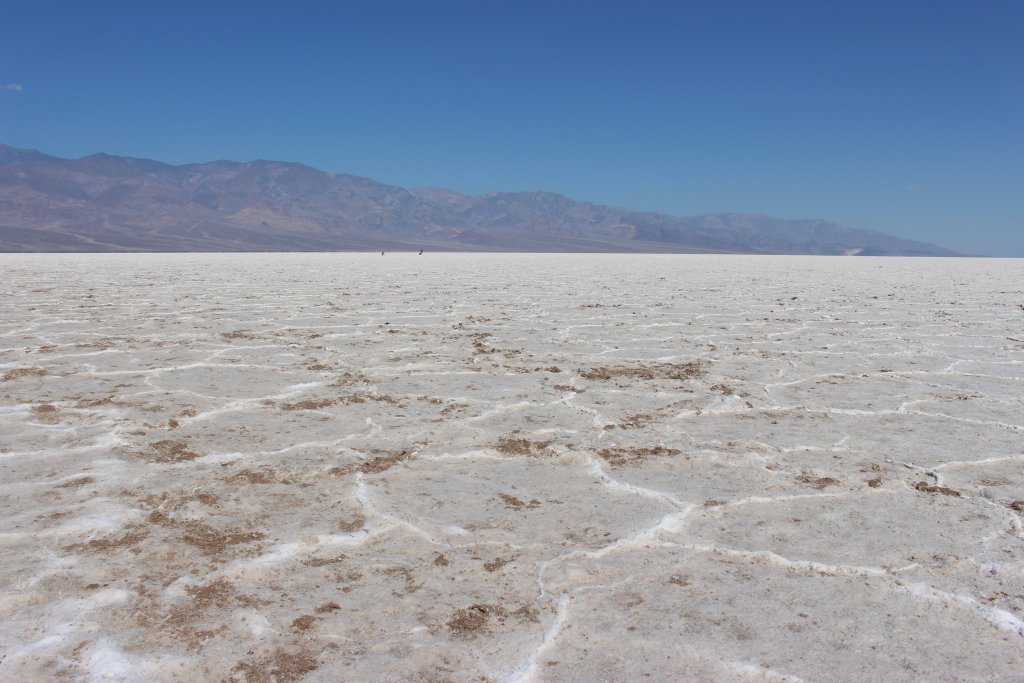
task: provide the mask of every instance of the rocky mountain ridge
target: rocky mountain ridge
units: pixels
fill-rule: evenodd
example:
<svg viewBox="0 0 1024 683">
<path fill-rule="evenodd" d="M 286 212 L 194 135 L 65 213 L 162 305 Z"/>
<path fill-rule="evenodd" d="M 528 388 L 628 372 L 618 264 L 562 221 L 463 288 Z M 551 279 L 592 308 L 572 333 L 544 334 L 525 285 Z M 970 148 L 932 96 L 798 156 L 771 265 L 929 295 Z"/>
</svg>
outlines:
<svg viewBox="0 0 1024 683">
<path fill-rule="evenodd" d="M 99 154 L 66 160 L 39 152 L 0 145 L 0 251 L 238 251 L 385 250 L 647 252 L 674 252 L 903 255 L 938 256 L 955 254 L 942 248 L 871 231 L 849 228 L 818 219 L 790 220 L 750 214 L 716 214 L 682 217 L 598 205 L 547 192 L 497 192 L 474 196 L 438 188 L 402 189 L 359 176 L 321 171 L 299 163 L 259 160 L 247 162 L 220 161 L 176 166 L 152 160 Z"/>
</svg>

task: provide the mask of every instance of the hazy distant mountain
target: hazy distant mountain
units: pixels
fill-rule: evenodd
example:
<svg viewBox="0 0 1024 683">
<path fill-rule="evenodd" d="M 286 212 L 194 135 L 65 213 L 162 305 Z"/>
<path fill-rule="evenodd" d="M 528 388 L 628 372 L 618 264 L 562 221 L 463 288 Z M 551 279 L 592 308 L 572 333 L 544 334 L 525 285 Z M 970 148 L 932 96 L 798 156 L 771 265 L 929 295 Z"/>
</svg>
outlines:
<svg viewBox="0 0 1024 683">
<path fill-rule="evenodd" d="M 468 251 L 589 251 L 911 255 L 955 255 L 945 249 L 876 232 L 848 228 L 821 220 L 789 220 L 749 214 L 715 214 L 687 218 L 594 205 L 547 192 L 491 193 L 475 197 L 439 188 L 404 189 L 356 176 L 323 172 L 298 163 L 257 160 L 243 163 L 226 161 L 174 166 L 155 161 L 99 154 L 72 160 L 0 145 L 0 251 L 241 251 L 418 249 Z"/>
</svg>

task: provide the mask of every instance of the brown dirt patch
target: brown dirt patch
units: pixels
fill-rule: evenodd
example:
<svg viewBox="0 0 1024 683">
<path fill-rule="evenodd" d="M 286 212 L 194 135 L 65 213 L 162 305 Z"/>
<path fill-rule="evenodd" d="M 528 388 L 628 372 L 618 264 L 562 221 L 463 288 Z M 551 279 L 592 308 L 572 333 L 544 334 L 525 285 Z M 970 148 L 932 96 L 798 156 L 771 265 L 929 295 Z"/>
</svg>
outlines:
<svg viewBox="0 0 1024 683">
<path fill-rule="evenodd" d="M 490 573 L 495 572 L 507 564 L 508 564 L 513 560 L 499 557 L 489 562 L 485 562 L 483 565 L 486 571 Z"/>
<path fill-rule="evenodd" d="M 67 489 L 80 487 L 89 484 L 93 483 L 97 480 L 90 476 L 85 476 L 57 485 L 56 488 Z"/>
<path fill-rule="evenodd" d="M 339 399 L 335 398 L 323 398 L 321 399 L 308 399 L 297 402 L 282 404 L 280 408 L 287 411 L 302 410 L 317 410 L 337 405 Z"/>
<path fill-rule="evenodd" d="M 515 510 L 534 509 L 540 506 L 542 504 L 535 499 L 528 502 L 528 503 L 513 495 L 504 493 L 499 494 L 499 496 L 506 505 L 508 507 Z"/>
<path fill-rule="evenodd" d="M 617 426 L 621 429 L 634 429 L 641 428 L 656 419 L 653 415 L 645 414 L 633 414 L 623 418 Z"/>
<path fill-rule="evenodd" d="M 345 476 L 355 472 L 359 472 L 365 474 L 380 473 L 389 469 L 400 462 L 410 459 L 413 454 L 413 449 L 402 449 L 404 450 L 391 452 L 383 451 L 372 451 L 383 454 L 366 461 L 357 465 L 353 465 L 331 468 L 327 473 L 337 476 Z"/>
<path fill-rule="evenodd" d="M 75 407 L 80 408 L 88 408 L 109 405 L 117 405 L 119 404 L 112 395 L 106 397 L 94 399 L 89 399 L 79 398 L 76 400 Z"/>
<path fill-rule="evenodd" d="M 1017 512 L 1024 513 L 1024 500 L 1020 500 L 1010 503 L 1009 506 L 1010 508 Z"/>
<path fill-rule="evenodd" d="M 527 439 L 510 436 L 506 436 L 498 439 L 494 449 L 504 454 L 513 455 L 527 455 L 534 456 L 541 455 L 552 443 L 552 441 L 531 441 Z"/>
<path fill-rule="evenodd" d="M 37 516 L 36 519 L 38 521 L 55 521 L 66 518 L 72 514 L 70 511 L 55 511 L 45 515 Z"/>
<path fill-rule="evenodd" d="M 24 368 L 16 368 L 9 370 L 3 374 L 2 381 L 11 381 L 25 377 L 34 376 L 44 376 L 48 375 L 48 371 L 43 368 L 37 367 L 26 367 Z"/>
<path fill-rule="evenodd" d="M 695 379 L 703 374 L 703 365 L 697 361 L 681 364 L 658 364 L 636 367 L 597 367 L 577 371 L 583 379 L 604 381 L 621 378 L 647 380 L 675 380 L 679 381 Z"/>
<path fill-rule="evenodd" d="M 293 681 L 297 681 L 318 668 L 319 663 L 315 655 L 312 651 L 299 647 L 293 651 L 280 648 L 270 655 L 248 662 L 239 662 L 232 671 L 241 674 L 247 683 L 289 683 Z"/>
<path fill-rule="evenodd" d="M 878 477 L 867 480 L 867 485 L 872 488 L 876 488 L 880 487 L 882 483 L 882 479 L 879 477 Z"/>
<path fill-rule="evenodd" d="M 255 604 L 252 599 L 239 595 L 234 585 L 225 579 L 218 579 L 210 583 L 200 586 L 186 587 L 185 591 L 193 600 L 194 606 L 198 609 L 203 610 L 213 607 L 223 608 L 236 605 L 240 602 L 244 604 Z"/>
<path fill-rule="evenodd" d="M 346 386 L 354 384 L 366 384 L 370 383 L 369 377 L 359 372 L 351 371 L 347 371 L 340 374 L 333 380 L 329 386 L 333 387 Z"/>
<path fill-rule="evenodd" d="M 503 349 L 487 345 L 485 341 L 494 335 L 490 333 L 476 333 L 471 336 L 473 340 L 473 355 L 479 355 L 494 354 L 498 353 L 503 354 L 507 359 L 522 353 L 520 349 Z"/>
<path fill-rule="evenodd" d="M 440 412 L 440 416 L 443 418 L 451 417 L 460 411 L 464 410 L 470 406 L 468 404 L 453 402 L 446 405 Z"/>
<path fill-rule="evenodd" d="M 680 454 L 681 450 L 658 445 L 651 447 L 612 447 L 599 450 L 598 455 L 612 466 L 617 467 L 639 463 L 650 458 L 672 456 Z"/>
<path fill-rule="evenodd" d="M 376 573 L 397 577 L 403 581 L 405 585 L 405 594 L 417 592 L 422 587 L 423 583 L 417 584 L 410 568 L 403 566 L 390 566 L 388 567 L 379 567 L 372 570 Z M 402 593 L 395 592 L 396 596 Z"/>
<path fill-rule="evenodd" d="M 162 440 L 150 444 L 150 451 L 141 455 L 145 459 L 157 463 L 171 463 L 189 461 L 199 457 L 200 454 L 195 451 L 191 450 L 186 442 L 175 440 Z"/>
<path fill-rule="evenodd" d="M 830 477 L 817 477 L 807 474 L 802 474 L 797 479 L 798 482 L 811 486 L 819 490 L 822 490 L 827 487 L 841 484 L 838 479 Z"/>
<path fill-rule="evenodd" d="M 539 620 L 540 612 L 536 607 L 528 605 L 523 605 L 512 613 L 512 615 L 522 620 L 534 623 L 539 623 L 540 619 Z"/>
<path fill-rule="evenodd" d="M 310 558 L 302 561 L 303 566 L 318 567 L 328 566 L 343 563 L 348 557 L 342 554 L 334 557 L 326 558 Z"/>
<path fill-rule="evenodd" d="M 287 411 L 300 410 L 317 410 L 340 405 L 364 404 L 372 402 L 379 402 L 399 406 L 405 406 L 404 402 L 399 398 L 387 395 L 369 394 L 361 393 L 343 396 L 314 399 L 308 399 L 297 402 L 281 404 L 280 408 Z"/>
<path fill-rule="evenodd" d="M 194 493 L 193 498 L 204 505 L 213 506 L 217 506 L 219 502 L 219 498 L 216 494 L 205 492 Z"/>
<path fill-rule="evenodd" d="M 222 554 L 229 546 L 254 542 L 266 538 L 264 533 L 238 528 L 218 529 L 204 523 L 195 521 L 188 521 L 183 524 L 185 530 L 182 536 L 182 540 L 198 548 L 208 555 Z"/>
<path fill-rule="evenodd" d="M 219 529 L 201 521 L 190 519 L 180 519 L 172 517 L 158 510 L 154 510 L 147 518 L 149 522 L 162 526 L 184 530 L 181 539 L 185 542 L 198 548 L 208 555 L 219 555 L 226 551 L 229 546 L 251 543 L 265 538 L 265 534 L 260 532 L 236 527 L 224 529 Z"/>
<path fill-rule="evenodd" d="M 245 482 L 251 484 L 270 484 L 280 481 L 277 470 L 271 468 L 265 468 L 258 470 L 243 470 L 225 479 L 228 482 Z"/>
<path fill-rule="evenodd" d="M 347 396 L 341 397 L 339 401 L 340 405 L 349 405 L 357 403 L 379 402 L 397 406 L 404 406 L 405 404 L 401 398 L 396 397 L 384 394 L 354 394 Z"/>
<path fill-rule="evenodd" d="M 320 620 L 320 618 L 312 615 L 303 615 L 293 620 L 291 623 L 292 628 L 298 631 L 307 631 L 313 626 L 315 622 Z"/>
<path fill-rule="evenodd" d="M 84 544 L 74 544 L 63 549 L 69 551 L 84 550 L 88 552 L 108 552 L 119 549 L 131 548 L 146 538 L 150 534 L 149 530 L 141 526 L 129 527 L 127 531 L 123 535 L 102 539 L 93 539 Z"/>
<path fill-rule="evenodd" d="M 116 346 L 119 340 L 112 338 L 103 339 L 89 342 L 83 342 L 75 344 L 75 348 L 81 349 L 98 350 L 107 350 Z"/>
<path fill-rule="evenodd" d="M 165 612 L 151 608 L 136 609 L 135 616 L 138 625 L 143 628 L 165 631 L 178 640 L 185 642 L 190 652 L 197 652 L 210 640 L 225 631 L 227 627 L 223 624 L 212 628 L 203 628 L 197 624 L 205 621 L 217 611 L 229 610 L 239 606 L 251 607 L 259 604 L 257 600 L 247 595 L 239 594 L 233 584 L 223 579 L 219 579 L 204 585 L 186 587 L 185 591 L 191 600 L 173 606 Z"/>
<path fill-rule="evenodd" d="M 345 533 L 351 533 L 363 528 L 366 522 L 366 518 L 362 515 L 357 514 L 350 519 L 338 521 L 338 529 Z"/>
<path fill-rule="evenodd" d="M 364 473 L 378 473 L 386 470 L 398 463 L 410 459 L 413 454 L 413 449 L 404 449 L 399 451 L 389 452 L 363 463 L 360 467 L 360 471 Z"/>
<path fill-rule="evenodd" d="M 489 630 L 492 620 L 505 620 L 508 616 L 508 611 L 499 605 L 481 604 L 475 604 L 467 608 L 456 610 L 447 623 L 448 629 L 452 636 L 459 639 L 467 640 L 475 638 Z"/>
<path fill-rule="evenodd" d="M 156 511 L 150 516 L 152 522 L 161 517 L 166 522 L 167 518 L 164 512 L 155 510 L 159 508 L 165 510 L 176 510 L 186 506 L 190 501 L 195 501 L 207 506 L 218 507 L 220 498 L 216 494 L 208 492 L 190 492 L 177 495 L 167 492 L 149 494 L 137 499 L 138 504 L 145 509 Z M 130 492 L 125 492 L 125 495 L 134 495 Z"/>
<path fill-rule="evenodd" d="M 255 340 L 260 338 L 259 336 L 252 333 L 247 330 L 241 329 L 222 333 L 219 335 L 226 340 Z"/>
<path fill-rule="evenodd" d="M 923 492 L 935 494 L 940 494 L 948 496 L 957 497 L 961 496 L 960 492 L 951 488 L 928 484 L 926 481 L 921 481 L 914 485 L 914 489 Z"/>
<path fill-rule="evenodd" d="M 473 340 L 474 355 L 488 354 L 493 353 L 498 353 L 502 350 L 494 347 L 489 347 L 483 342 L 494 335 L 490 333 L 477 333 L 472 336 Z"/>
</svg>

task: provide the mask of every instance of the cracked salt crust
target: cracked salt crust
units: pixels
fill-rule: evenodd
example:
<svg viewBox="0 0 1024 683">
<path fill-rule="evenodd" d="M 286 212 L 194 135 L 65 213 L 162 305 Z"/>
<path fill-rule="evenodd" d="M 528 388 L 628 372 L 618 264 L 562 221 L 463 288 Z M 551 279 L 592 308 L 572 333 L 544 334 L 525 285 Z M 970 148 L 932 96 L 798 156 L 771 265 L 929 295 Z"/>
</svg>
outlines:
<svg viewBox="0 0 1024 683">
<path fill-rule="evenodd" d="M 1018 680 L 1024 663 L 1024 264 L 1018 261 L 784 257 L 406 254 L 1 255 L 0 282 L 0 547 L 0 670 L 8 680 L 176 681 L 183 680 L 721 681 Z"/>
</svg>

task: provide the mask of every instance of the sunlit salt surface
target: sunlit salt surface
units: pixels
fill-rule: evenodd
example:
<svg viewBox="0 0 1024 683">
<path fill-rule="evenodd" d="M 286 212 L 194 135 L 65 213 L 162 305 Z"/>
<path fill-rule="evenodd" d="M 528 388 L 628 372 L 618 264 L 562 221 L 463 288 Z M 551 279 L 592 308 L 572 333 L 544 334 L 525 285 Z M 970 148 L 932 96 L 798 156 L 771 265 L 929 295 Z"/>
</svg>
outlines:
<svg viewBox="0 0 1024 683">
<path fill-rule="evenodd" d="M 427 254 L 105 255 L 0 255 L 0 542 L 0 675 L 4 680 L 173 681 L 883 681 L 1021 680 L 1024 664 L 1024 261 L 721 256 Z"/>
</svg>

